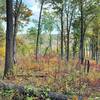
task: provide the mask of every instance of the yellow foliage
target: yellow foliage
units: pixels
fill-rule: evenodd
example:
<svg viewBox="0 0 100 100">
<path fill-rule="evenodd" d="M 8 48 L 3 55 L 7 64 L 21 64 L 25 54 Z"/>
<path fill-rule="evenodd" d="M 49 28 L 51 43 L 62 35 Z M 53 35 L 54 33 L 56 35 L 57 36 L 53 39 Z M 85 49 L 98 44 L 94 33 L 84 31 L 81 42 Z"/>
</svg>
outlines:
<svg viewBox="0 0 100 100">
<path fill-rule="evenodd" d="M 5 48 L 4 47 L 0 47 L 0 57 L 4 57 L 5 55 Z"/>
<path fill-rule="evenodd" d="M 30 9 L 27 13 L 27 16 L 30 16 L 28 17 L 32 16 L 32 11 Z"/>
<path fill-rule="evenodd" d="M 73 96 L 73 99 L 71 100 L 78 100 L 78 96 Z"/>
</svg>

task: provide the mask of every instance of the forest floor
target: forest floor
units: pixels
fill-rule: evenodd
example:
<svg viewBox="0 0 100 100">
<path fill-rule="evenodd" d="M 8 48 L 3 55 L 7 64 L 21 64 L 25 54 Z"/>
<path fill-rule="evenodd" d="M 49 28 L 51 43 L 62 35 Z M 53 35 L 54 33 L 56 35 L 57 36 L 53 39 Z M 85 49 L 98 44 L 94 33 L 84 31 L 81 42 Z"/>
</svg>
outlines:
<svg viewBox="0 0 100 100">
<path fill-rule="evenodd" d="M 47 90 L 55 92 L 64 94 L 70 96 L 80 95 L 80 94 L 86 97 L 94 98 L 96 97 L 100 97 L 100 70 L 100 65 L 98 65 L 93 61 L 90 62 L 90 68 L 88 73 L 87 70 L 87 66 L 86 64 L 86 69 L 84 70 L 85 66 L 84 68 L 85 65 L 80 64 L 78 60 L 71 60 L 67 63 L 66 64 L 64 60 L 60 60 L 59 57 L 51 56 L 52 57 L 45 56 L 47 57 L 39 57 L 39 59 L 37 63 L 34 58 L 35 57 L 30 57 L 30 59 L 27 55 L 26 57 L 20 57 L 15 66 L 14 71 L 14 75 L 9 75 L 5 80 L 4 78 L 3 82 L 8 83 L 10 83 L 24 86 L 28 88 L 32 88 L 33 87 L 41 89 L 45 89 L 46 92 Z M 99 99 L 97 98 L 96 100 L 100 100 L 100 98 Z M 36 100 L 34 99 L 29 99 L 32 100 Z M 78 99 L 74 99 L 72 100 L 76 100 Z M 45 98 L 44 100 L 46 100 Z M 91 98 L 90 100 L 92 100 Z"/>
</svg>

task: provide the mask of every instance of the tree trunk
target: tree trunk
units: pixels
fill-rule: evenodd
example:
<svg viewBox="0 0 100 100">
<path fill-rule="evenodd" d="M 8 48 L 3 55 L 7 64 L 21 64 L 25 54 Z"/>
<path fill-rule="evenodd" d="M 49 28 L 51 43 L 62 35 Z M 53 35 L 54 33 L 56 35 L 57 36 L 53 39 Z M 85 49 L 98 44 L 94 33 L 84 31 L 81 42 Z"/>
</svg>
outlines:
<svg viewBox="0 0 100 100">
<path fill-rule="evenodd" d="M 52 36 L 50 31 L 49 38 L 49 43 L 45 50 L 44 55 L 45 57 L 49 49 L 51 50 L 48 52 L 52 52 Z"/>
<path fill-rule="evenodd" d="M 13 83 L 8 83 L 0 82 L 0 89 L 6 90 L 7 89 L 8 90 L 9 88 L 9 92 L 11 90 L 16 90 L 17 92 L 16 91 L 15 95 L 12 96 L 12 100 L 25 100 L 24 96 L 25 97 L 30 96 L 34 96 L 38 98 L 38 100 L 45 100 L 46 98 L 44 97 L 46 96 L 42 94 L 44 94 L 44 90 L 42 90 L 38 88 L 37 87 L 37 91 L 34 90 L 34 87 L 31 87 L 33 88 L 29 91 L 26 91 L 26 90 L 25 86 L 21 85 L 11 84 Z M 52 100 L 68 100 L 68 96 L 60 93 L 54 92 L 48 91 L 50 92 L 47 92 L 48 97 Z M 16 93 L 20 94 L 20 96 L 16 95 L 17 94 Z"/>
<path fill-rule="evenodd" d="M 73 15 L 75 10 L 75 6 L 73 7 L 70 5 L 70 1 L 67 8 L 67 6 L 66 17 L 67 17 L 67 43 L 66 44 L 67 46 L 66 46 L 66 60 L 67 60 L 67 63 L 69 61 L 69 40 L 70 40 L 70 30 L 71 30 L 71 26 L 72 26 L 72 20 L 73 20 L 73 16 L 75 16 Z M 72 9 L 72 11 L 69 10 Z M 70 5 L 70 6 L 69 6 Z M 70 7 L 71 6 L 71 7 Z"/>
<path fill-rule="evenodd" d="M 94 43 L 91 43 L 91 52 L 92 50 L 91 57 L 94 61 L 95 59 L 95 52 L 94 47 Z"/>
<path fill-rule="evenodd" d="M 6 9 L 7 21 L 7 25 L 6 38 L 6 48 L 5 61 L 4 77 L 5 77 L 9 74 L 11 74 L 13 66 L 13 0 L 6 0 Z"/>
<path fill-rule="evenodd" d="M 19 12 L 22 2 L 22 0 L 20 0 L 20 4 L 19 2 L 18 4 L 18 0 L 16 0 L 16 6 L 15 10 L 14 23 L 14 29 L 13 42 L 13 60 L 15 65 L 16 61 L 16 37 L 18 30 L 18 22 Z M 19 4 L 19 6 L 17 5 Z"/>
<path fill-rule="evenodd" d="M 42 0 L 40 11 L 39 18 L 38 27 L 38 31 L 36 43 L 36 62 L 38 59 L 39 47 L 39 40 L 41 29 L 41 22 L 42 12 L 43 8 L 44 0 Z"/>
<path fill-rule="evenodd" d="M 100 64 L 100 34 L 98 34 L 98 64 Z"/>
<path fill-rule="evenodd" d="M 57 34 L 57 54 L 59 54 L 59 34 Z"/>
<path fill-rule="evenodd" d="M 80 4 L 81 2 L 81 30 L 80 43 L 80 49 L 79 58 L 81 62 L 81 64 L 83 64 L 84 58 L 84 35 L 83 22 L 84 24 L 83 19 L 83 0 L 81 0 Z"/>
<path fill-rule="evenodd" d="M 73 60 L 76 56 L 76 53 L 77 41 L 75 40 L 73 44 Z"/>
<path fill-rule="evenodd" d="M 52 52 L 52 36 L 51 31 L 49 35 L 49 40 L 50 52 Z"/>
<path fill-rule="evenodd" d="M 17 30 L 18 26 L 17 21 L 18 21 L 18 17 L 16 15 L 15 18 L 14 29 L 13 42 L 13 60 L 15 65 L 16 61 L 16 38 L 17 32 L 18 28 Z"/>
<path fill-rule="evenodd" d="M 61 15 L 61 59 L 63 59 L 63 6 L 62 4 Z"/>
<path fill-rule="evenodd" d="M 95 53 L 96 51 L 96 62 L 98 65 L 98 58 L 99 60 L 98 53 L 98 43 L 99 45 L 98 40 L 99 42 L 98 38 L 98 34 L 97 32 L 96 39 L 96 48 L 95 46 L 96 50 Z"/>
<path fill-rule="evenodd" d="M 66 52 L 67 54 L 66 58 L 68 62 L 69 60 L 69 30 L 67 30 L 67 52 Z"/>
</svg>

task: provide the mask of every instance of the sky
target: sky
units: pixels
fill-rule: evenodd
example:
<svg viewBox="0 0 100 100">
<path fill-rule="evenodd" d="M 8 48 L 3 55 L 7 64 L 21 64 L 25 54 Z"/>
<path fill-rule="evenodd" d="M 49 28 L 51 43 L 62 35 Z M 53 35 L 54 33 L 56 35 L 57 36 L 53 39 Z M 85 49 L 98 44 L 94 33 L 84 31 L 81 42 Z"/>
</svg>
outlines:
<svg viewBox="0 0 100 100">
<path fill-rule="evenodd" d="M 23 0 L 23 1 L 27 6 L 28 8 L 32 10 L 32 14 L 33 14 L 31 18 L 31 19 L 35 19 L 38 20 L 39 16 L 40 8 L 40 4 L 39 6 L 38 0 Z M 27 32 L 27 29 L 35 25 L 33 24 L 35 23 L 31 22 L 28 24 L 29 25 L 24 28 L 25 30 L 22 32 L 21 30 L 21 35 L 23 32 L 23 34 Z M 51 32 L 56 34 L 58 32 L 54 30 L 55 31 Z M 19 32 L 19 34 L 20 34 L 20 33 Z"/>
<path fill-rule="evenodd" d="M 33 16 L 32 17 L 36 19 L 38 18 L 40 9 L 39 10 L 40 7 L 37 1 L 39 0 L 23 0 L 23 1 L 28 7 L 28 8 L 32 10 L 33 14 Z"/>
<path fill-rule="evenodd" d="M 31 16 L 31 20 L 34 19 L 38 20 L 39 16 L 40 7 L 39 6 L 38 2 L 37 1 L 39 0 L 22 0 L 27 6 L 28 8 L 32 10 L 32 14 L 34 15 Z M 33 26 L 34 26 L 33 22 L 29 22 L 27 26 L 25 26 L 24 30 L 18 33 L 19 34 L 25 34 L 27 32 L 28 28 L 32 27 Z"/>
</svg>

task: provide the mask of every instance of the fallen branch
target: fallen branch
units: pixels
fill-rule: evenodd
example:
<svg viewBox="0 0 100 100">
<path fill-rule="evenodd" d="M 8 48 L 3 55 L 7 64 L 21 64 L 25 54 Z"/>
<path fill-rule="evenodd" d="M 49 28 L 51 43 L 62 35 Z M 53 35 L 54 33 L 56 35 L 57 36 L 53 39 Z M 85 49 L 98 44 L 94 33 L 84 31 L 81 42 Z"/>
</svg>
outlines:
<svg viewBox="0 0 100 100">
<path fill-rule="evenodd" d="M 27 96 L 31 95 L 29 96 L 35 95 L 33 96 L 38 96 L 40 99 L 37 100 L 46 100 L 44 99 L 40 96 L 44 93 L 42 92 L 40 92 L 40 89 L 38 92 L 40 93 L 36 94 L 33 87 L 30 91 L 26 91 L 25 86 L 21 85 L 17 85 L 12 83 L 8 83 L 2 82 L 0 80 L 0 90 L 5 89 L 3 90 L 10 89 L 8 90 L 12 89 L 17 90 L 20 95 L 29 95 Z M 48 97 L 52 100 L 67 100 L 67 95 L 64 95 L 60 93 L 52 92 L 48 92 Z M 13 100 L 15 100 L 14 98 Z M 41 90 L 41 91 L 42 91 L 43 90 Z"/>
</svg>

